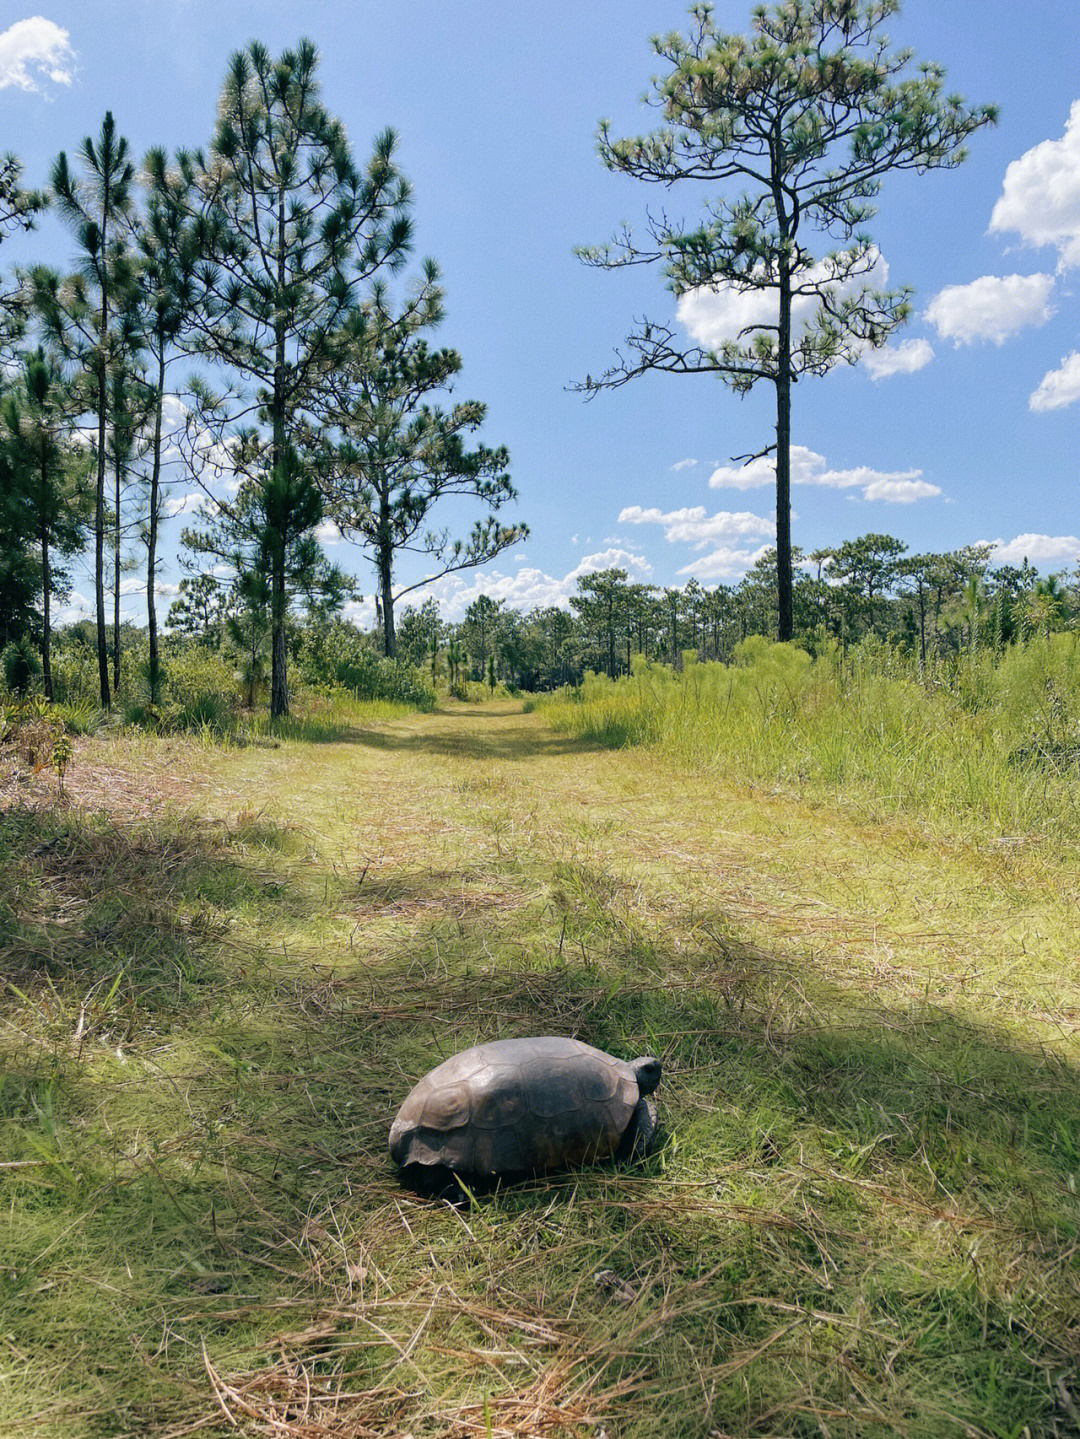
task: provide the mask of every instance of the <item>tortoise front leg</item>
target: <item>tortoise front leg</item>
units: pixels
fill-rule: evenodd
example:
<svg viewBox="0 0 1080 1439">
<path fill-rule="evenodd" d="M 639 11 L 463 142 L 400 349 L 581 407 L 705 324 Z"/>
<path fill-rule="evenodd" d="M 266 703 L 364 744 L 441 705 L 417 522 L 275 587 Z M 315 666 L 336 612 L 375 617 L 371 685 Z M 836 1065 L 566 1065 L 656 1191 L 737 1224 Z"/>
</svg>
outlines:
<svg viewBox="0 0 1080 1439">
<path fill-rule="evenodd" d="M 638 1160 L 647 1156 L 652 1150 L 659 1128 L 656 1104 L 651 1096 L 642 1096 L 634 1110 L 619 1149 L 618 1158 L 625 1160 Z"/>
</svg>

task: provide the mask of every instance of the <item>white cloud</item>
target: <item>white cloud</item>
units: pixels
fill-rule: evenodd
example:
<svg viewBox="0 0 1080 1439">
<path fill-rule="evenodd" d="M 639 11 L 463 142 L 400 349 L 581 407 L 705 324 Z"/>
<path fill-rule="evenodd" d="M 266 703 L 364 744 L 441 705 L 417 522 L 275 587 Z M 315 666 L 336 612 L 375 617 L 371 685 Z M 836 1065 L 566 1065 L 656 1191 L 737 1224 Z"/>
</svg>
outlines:
<svg viewBox="0 0 1080 1439">
<path fill-rule="evenodd" d="M 67 603 L 58 610 L 54 616 L 54 623 L 58 625 L 71 624 L 88 617 L 93 613 L 94 605 L 93 600 L 77 591 L 72 591 L 68 598 Z"/>
<path fill-rule="evenodd" d="M 702 582 L 733 579 L 746 573 L 761 556 L 768 550 L 769 546 L 762 546 L 753 551 L 728 547 L 721 547 L 703 558 L 680 569 L 678 574 L 695 578 Z"/>
<path fill-rule="evenodd" d="M 694 467 L 698 464 L 698 460 L 694 458 L 687 458 L 675 463 L 671 467 L 672 472 L 679 472 L 686 469 Z"/>
<path fill-rule="evenodd" d="M 1054 536 L 1030 533 L 1021 535 L 1007 542 L 1000 539 L 981 542 L 992 546 L 992 563 L 999 566 L 1006 565 L 1021 566 L 1026 558 L 1033 565 L 1071 563 L 1080 559 L 1080 539 L 1074 536 Z"/>
<path fill-rule="evenodd" d="M 334 545 L 343 543 L 343 536 L 338 526 L 332 519 L 326 518 L 317 525 L 314 531 L 315 539 L 323 545 Z"/>
<path fill-rule="evenodd" d="M 438 600 L 444 620 L 460 621 L 469 605 L 481 594 L 503 601 L 511 608 L 524 611 L 537 607 L 559 606 L 565 608 L 576 589 L 578 579 L 588 574 L 610 568 L 626 569 L 632 580 L 645 581 L 652 575 L 652 566 L 645 557 L 621 548 L 610 548 L 582 558 L 578 565 L 562 578 L 554 577 L 535 567 L 524 565 L 512 575 L 496 570 L 475 573 L 468 581 L 460 575 L 448 576 L 403 598 L 401 604 L 420 605 L 429 594 Z"/>
<path fill-rule="evenodd" d="M 926 316 L 943 339 L 951 339 L 958 345 L 987 339 L 998 345 L 1027 326 L 1041 326 L 1055 313 L 1050 301 L 1055 282 L 1051 274 L 1037 273 L 1032 275 L 984 276 L 968 284 L 947 286 L 934 297 L 927 308 Z"/>
<path fill-rule="evenodd" d="M 879 500 L 895 503 L 911 503 L 920 499 L 940 496 L 941 491 L 940 487 L 917 478 L 891 477 L 884 476 L 863 486 L 863 499 L 870 501 Z M 921 472 L 912 472 L 915 476 Z"/>
<path fill-rule="evenodd" d="M 702 287 L 687 292 L 677 301 L 677 318 L 695 341 L 708 349 L 715 349 L 748 328 L 776 323 L 777 305 L 776 291 L 725 284 L 716 288 Z M 853 293 L 865 288 L 880 289 L 888 283 L 888 264 L 876 249 L 870 256 L 870 267 L 867 272 L 832 287 L 837 296 Z M 819 301 L 814 295 L 795 295 L 792 304 L 792 318 L 796 327 L 809 321 L 819 308 Z M 811 267 L 802 278 L 802 284 L 819 284 L 837 272 L 829 260 L 825 259 Z"/>
<path fill-rule="evenodd" d="M 929 341 L 924 338 L 909 338 L 896 345 L 888 345 L 878 348 L 868 347 L 864 350 L 861 361 L 873 380 L 877 381 L 898 374 L 910 374 L 922 369 L 934 359 L 934 351 Z"/>
<path fill-rule="evenodd" d="M 864 499 L 907 503 L 920 498 L 930 498 L 941 494 L 940 488 L 923 480 L 921 468 L 890 473 L 863 466 L 841 470 L 828 468 L 825 457 L 804 446 L 792 446 L 790 451 L 791 481 L 793 485 L 820 486 L 839 489 L 862 489 Z M 732 488 L 742 490 L 775 485 L 775 461 L 766 457 L 744 466 L 720 466 L 709 479 L 710 488 Z"/>
<path fill-rule="evenodd" d="M 1080 351 L 1074 351 L 1063 359 L 1059 368 L 1047 373 L 1029 399 L 1029 408 L 1036 412 L 1046 412 L 1065 407 L 1080 399 Z"/>
<path fill-rule="evenodd" d="M 703 505 L 664 512 L 657 508 L 646 508 L 631 506 L 622 510 L 619 517 L 620 523 L 641 524 L 658 524 L 664 526 L 665 538 L 672 543 L 691 543 L 702 549 L 724 538 L 771 535 L 775 527 L 774 520 L 748 512 L 719 512 L 710 516 Z"/>
<path fill-rule="evenodd" d="M 1080 100 L 1073 103 L 1063 137 L 1038 144 L 1007 167 L 1001 195 L 992 212 L 990 230 L 996 232 L 1017 232 L 1029 244 L 1035 246 L 1053 245 L 1058 249 L 1061 269 L 1080 266 L 1080 104 Z"/>
<path fill-rule="evenodd" d="M 709 488 L 729 488 L 743 491 L 775 485 L 775 463 L 766 456 L 742 465 L 718 466 L 709 478 Z M 791 456 L 793 471 L 796 461 L 796 457 L 803 447 L 793 446 L 791 450 Z"/>
<path fill-rule="evenodd" d="M 162 518 L 173 518 L 181 514 L 192 517 L 208 513 L 211 507 L 208 497 L 202 490 L 166 496 L 160 509 Z"/>
<path fill-rule="evenodd" d="M 14 86 L 26 92 L 39 92 L 43 79 L 61 85 L 71 85 L 74 73 L 75 54 L 69 43 L 69 32 L 40 15 L 15 22 L 0 34 L 0 90 Z"/>
</svg>

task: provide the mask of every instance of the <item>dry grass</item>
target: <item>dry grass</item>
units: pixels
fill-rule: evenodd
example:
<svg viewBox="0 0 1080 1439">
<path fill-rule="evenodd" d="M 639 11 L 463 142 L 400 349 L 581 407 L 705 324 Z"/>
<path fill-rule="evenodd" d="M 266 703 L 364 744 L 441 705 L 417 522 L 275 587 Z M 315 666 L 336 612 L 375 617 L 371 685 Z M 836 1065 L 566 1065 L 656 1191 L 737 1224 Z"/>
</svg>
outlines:
<svg viewBox="0 0 1080 1439">
<path fill-rule="evenodd" d="M 501 703 L 394 722 L 328 743 L 283 738 L 273 748 L 102 738 L 80 747 L 71 774 L 84 785 L 71 807 L 18 805 L 0 817 L 0 1254 L 0 1431 L 69 1439 L 245 1435 L 642 1439 L 646 1436 L 1064 1436 L 1075 1431 L 1080 1400 L 1080 1106 L 1074 873 L 1040 848 L 981 849 L 898 822 L 861 822 L 840 811 L 678 775 L 645 756 L 594 750 Z M 661 1052 L 666 1146 L 643 1167 L 559 1176 L 457 1205 L 418 1198 L 398 1188 L 384 1152 L 389 1118 L 412 1082 L 437 1059 L 479 1037 L 565 1031 L 621 1053 Z"/>
</svg>

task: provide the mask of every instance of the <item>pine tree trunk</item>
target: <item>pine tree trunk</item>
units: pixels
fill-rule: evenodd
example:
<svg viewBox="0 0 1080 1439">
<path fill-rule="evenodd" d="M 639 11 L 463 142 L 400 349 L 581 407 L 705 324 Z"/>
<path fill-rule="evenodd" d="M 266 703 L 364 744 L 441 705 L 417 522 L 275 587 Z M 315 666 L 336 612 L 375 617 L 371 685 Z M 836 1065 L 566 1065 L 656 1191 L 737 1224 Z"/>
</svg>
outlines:
<svg viewBox="0 0 1080 1439">
<path fill-rule="evenodd" d="M 41 647 L 43 689 L 46 701 L 53 701 L 53 689 L 51 667 L 51 642 L 50 591 L 51 581 L 47 523 L 43 519 L 41 533 L 43 591 L 43 623 Z"/>
<path fill-rule="evenodd" d="M 120 681 L 121 655 L 120 643 L 121 525 L 120 507 L 121 503 L 121 460 L 118 447 L 118 435 L 116 421 L 114 416 L 113 432 L 114 446 L 114 482 L 115 502 L 114 525 L 114 603 L 113 626 L 113 688 L 115 696 L 119 696 L 121 685 Z"/>
<path fill-rule="evenodd" d="M 51 628 L 50 599 L 51 581 L 49 547 L 49 527 L 48 520 L 50 512 L 48 486 L 47 441 L 43 434 L 41 445 L 41 500 L 40 505 L 43 602 L 43 623 L 41 649 L 43 690 L 46 700 L 53 701 L 53 690 L 51 668 Z"/>
<path fill-rule="evenodd" d="M 108 321 L 107 247 L 107 226 L 110 198 L 107 182 L 102 209 L 102 225 L 100 245 L 101 271 L 100 351 L 98 370 L 98 443 L 95 521 L 95 598 L 100 700 L 103 708 L 109 708 L 111 703 L 109 680 L 104 591 L 104 533 L 105 527 L 104 504 L 106 455 L 105 448 L 107 397 L 106 349 Z"/>
<path fill-rule="evenodd" d="M 793 596 L 790 516 L 790 423 L 791 401 L 791 280 L 787 257 L 782 255 L 780 261 L 778 366 L 776 380 L 777 419 L 776 426 L 776 488 L 778 641 L 789 642 L 793 635 Z"/>
<path fill-rule="evenodd" d="M 104 400 L 104 381 L 99 385 L 99 410 L 98 443 L 99 459 L 96 492 L 95 517 L 95 590 L 97 643 L 100 701 L 103 708 L 107 708 L 111 705 L 104 589 L 104 551 L 105 529 L 104 501 L 105 479 L 104 451 L 105 439 Z"/>
<path fill-rule="evenodd" d="M 393 594 L 389 564 L 380 568 L 380 584 L 382 600 L 382 608 L 384 651 L 387 658 L 396 659 L 396 637 Z"/>
<path fill-rule="evenodd" d="M 160 670 L 155 587 L 156 583 L 156 556 L 160 494 L 161 444 L 164 382 L 165 378 L 164 344 L 162 341 L 159 353 L 159 368 L 155 415 L 154 442 L 148 522 L 147 560 L 148 674 L 151 704 L 158 704 L 160 695 Z"/>
<path fill-rule="evenodd" d="M 284 546 L 275 545 L 272 566 L 272 664 L 270 713 L 272 717 L 286 716 L 289 711 L 289 698 L 287 684 L 285 557 Z"/>
<path fill-rule="evenodd" d="M 284 532 L 272 537 L 271 554 L 271 717 L 288 715 L 289 703 L 287 680 L 286 614 L 287 604 L 285 568 L 287 555 L 288 534 Z M 279 320 L 276 325 L 275 344 L 275 366 L 272 400 L 273 441 L 272 446 L 272 463 L 275 474 L 285 462 L 285 324 Z M 278 301 L 284 303 L 286 284 L 285 245 L 285 193 L 281 188 L 278 203 L 277 269 Z"/>
<path fill-rule="evenodd" d="M 391 542 L 389 496 L 388 485 L 380 483 L 380 508 L 378 542 L 378 568 L 385 657 L 392 659 L 396 658 L 396 638 L 392 581 L 393 548 Z"/>
</svg>

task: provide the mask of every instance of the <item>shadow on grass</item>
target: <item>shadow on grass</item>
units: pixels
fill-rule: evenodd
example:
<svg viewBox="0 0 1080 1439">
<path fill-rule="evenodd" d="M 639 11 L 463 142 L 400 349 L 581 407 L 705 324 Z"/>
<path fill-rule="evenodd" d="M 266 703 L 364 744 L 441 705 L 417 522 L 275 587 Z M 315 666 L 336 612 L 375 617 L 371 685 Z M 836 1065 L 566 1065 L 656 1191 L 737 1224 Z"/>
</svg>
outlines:
<svg viewBox="0 0 1080 1439">
<path fill-rule="evenodd" d="M 438 710 L 424 719 L 454 721 L 451 729 L 371 727 L 355 722 L 286 722 L 280 733 L 262 737 L 257 743 L 272 745 L 279 740 L 299 739 L 312 744 L 339 743 L 398 753 L 487 760 L 529 761 L 538 757 L 610 751 L 612 746 L 587 738 L 560 734 L 541 724 L 522 726 L 522 710 L 496 711 L 461 706 L 448 710 Z"/>
<path fill-rule="evenodd" d="M 774 1434 L 847 1434 L 1050 1433 L 1068 1418 L 1069 1375 L 1080 1354 L 1076 1181 L 1080 1162 L 1080 1073 L 1061 1058 L 1024 1049 L 1007 1033 L 925 1007 L 866 1009 L 863 999 L 818 982 L 807 1000 L 798 971 L 758 950 L 700 945 L 693 922 L 670 916 L 648 972 L 628 966 L 625 951 L 564 948 L 560 902 L 504 912 L 458 888 L 454 923 L 431 911 L 425 884 L 415 926 L 363 956 L 259 954 L 233 932 L 249 908 L 310 902 L 253 870 L 220 830 L 150 826 L 125 831 L 79 815 L 12 813 L 0 818 L 0 920 L 5 930 L 0 1144 L 6 1169 L 0 1326 L 24 1356 L 0 1385 L 0 1427 L 36 1420 L 38 1434 L 171 1434 L 202 1418 L 202 1434 L 233 1432 L 221 1409 L 250 1431 L 325 1420 L 324 1433 L 482 1432 L 486 1412 L 513 1434 L 569 1432 L 583 1413 L 628 1435 Z M 660 1094 L 668 1147 L 640 1168 L 556 1176 L 485 1198 L 471 1215 L 402 1196 L 384 1150 L 390 1117 L 415 1079 L 446 1054 L 485 1037 L 565 1031 L 627 1057 L 654 1048 L 667 1064 Z"/>
</svg>

